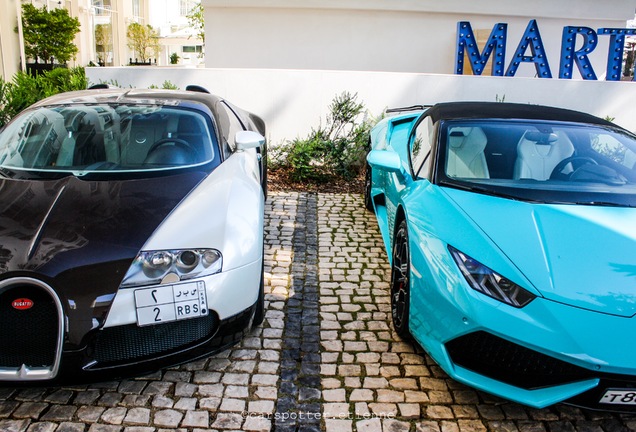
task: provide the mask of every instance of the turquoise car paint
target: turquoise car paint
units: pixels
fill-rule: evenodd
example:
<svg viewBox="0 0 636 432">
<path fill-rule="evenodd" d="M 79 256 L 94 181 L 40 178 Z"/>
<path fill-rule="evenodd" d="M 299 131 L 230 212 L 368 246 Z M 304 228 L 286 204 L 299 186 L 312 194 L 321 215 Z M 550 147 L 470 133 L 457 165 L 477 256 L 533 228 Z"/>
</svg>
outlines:
<svg viewBox="0 0 636 432">
<path fill-rule="evenodd" d="M 449 195 L 516 265 L 542 295 L 556 301 L 595 311 L 629 317 L 636 315 L 636 264 L 633 259 L 633 254 L 636 249 L 636 224 L 628 222 L 636 220 L 636 209 L 632 208 L 539 204 L 523 203 L 501 198 L 480 195 L 463 191 L 447 189 Z"/>
<path fill-rule="evenodd" d="M 377 168 L 387 172 L 399 172 L 403 170 L 402 160 L 397 153 L 393 152 L 378 150 L 371 150 L 367 157 L 367 161 L 369 165 L 373 168 Z"/>
<path fill-rule="evenodd" d="M 631 258 L 636 247 L 636 208 L 614 203 L 600 205 L 590 198 L 587 204 L 548 202 L 532 190 L 532 200 L 488 190 L 490 184 L 499 185 L 496 180 L 466 181 L 467 186 L 444 180 L 442 160 L 447 157 L 446 150 L 436 150 L 446 142 L 437 136 L 446 120 L 443 108 L 385 118 L 371 133 L 371 151 L 368 160 L 372 168 L 371 197 L 390 263 L 396 227 L 402 218 L 407 222 L 410 257 L 409 331 L 413 337 L 449 376 L 467 385 L 538 409 L 561 402 L 593 408 L 634 411 L 634 407 L 600 403 L 606 389 L 636 389 L 636 344 L 632 343 L 636 328 L 636 262 Z M 449 346 L 477 334 L 486 334 L 531 354 L 535 358 L 558 362 L 580 374 L 579 378 L 534 387 L 530 384 L 512 385 L 505 372 L 495 378 L 478 363 L 461 364 Z M 449 245 L 536 296 L 528 305 L 518 308 L 477 291 L 470 286 L 449 251 Z M 485 110 L 468 113 L 472 128 L 487 112 L 518 119 L 530 112 L 529 118 L 568 122 L 568 127 L 596 124 L 603 128 L 616 128 L 603 120 L 572 112 L 548 108 L 536 109 L 510 104 L 485 104 Z M 412 179 L 410 165 L 410 140 L 425 116 L 434 118 L 433 144 L 429 162 L 432 167 L 428 178 Z M 485 152 L 488 163 L 515 159 L 516 141 L 511 156 Z M 554 190 L 567 190 L 567 180 L 546 181 Z M 502 172 L 502 166 L 488 165 L 490 173 Z M 508 366 L 511 376 L 525 372 L 515 370 L 513 361 Z M 618 163 L 631 170 L 627 156 Z M 628 131 L 618 131 L 629 140 L 636 140 Z M 402 161 L 402 169 L 396 170 L 395 155 Z M 543 184 L 527 180 L 532 189 Z M 587 183 L 576 183 L 576 188 L 585 189 Z M 477 106 L 466 104 L 455 111 Z M 622 193 L 629 194 L 631 185 Z"/>
<path fill-rule="evenodd" d="M 542 389 L 526 390 L 503 383 L 499 381 L 486 378 L 469 370 L 455 365 L 455 371 L 452 375 L 454 379 L 465 384 L 507 399 L 515 400 L 520 403 L 535 408 L 544 408 L 580 394 L 588 390 L 595 388 L 599 383 L 599 379 L 591 379 L 579 382 Z"/>
</svg>

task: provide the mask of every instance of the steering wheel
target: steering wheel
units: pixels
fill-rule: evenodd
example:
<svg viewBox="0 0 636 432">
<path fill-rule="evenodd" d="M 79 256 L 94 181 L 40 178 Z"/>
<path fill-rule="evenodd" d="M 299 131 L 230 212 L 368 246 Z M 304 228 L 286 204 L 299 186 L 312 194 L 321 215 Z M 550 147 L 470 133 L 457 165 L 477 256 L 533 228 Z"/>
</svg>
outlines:
<svg viewBox="0 0 636 432">
<path fill-rule="evenodd" d="M 176 138 L 165 138 L 155 142 L 149 149 L 146 155 L 150 155 L 154 151 L 161 146 L 169 143 L 173 143 L 177 146 L 187 151 L 192 155 L 196 155 L 196 151 L 194 147 L 188 142 L 182 139 Z"/>
<path fill-rule="evenodd" d="M 559 162 L 554 168 L 550 176 L 550 179 L 568 180 L 571 174 L 563 174 L 562 171 L 569 163 L 573 163 L 573 171 L 579 167 L 586 164 L 591 164 L 598 165 L 598 162 L 590 157 L 580 156 L 570 156 Z M 575 167 L 575 164 L 572 162 L 579 162 L 578 167 Z"/>
</svg>

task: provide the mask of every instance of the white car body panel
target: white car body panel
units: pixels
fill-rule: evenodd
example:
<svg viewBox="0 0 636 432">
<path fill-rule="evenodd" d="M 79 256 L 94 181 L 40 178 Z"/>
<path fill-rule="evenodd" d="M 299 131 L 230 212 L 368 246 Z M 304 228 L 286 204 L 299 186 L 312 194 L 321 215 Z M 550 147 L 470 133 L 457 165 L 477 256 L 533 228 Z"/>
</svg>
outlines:
<svg viewBox="0 0 636 432">
<path fill-rule="evenodd" d="M 221 251 L 223 262 L 221 273 L 191 280 L 201 280 L 205 282 L 209 309 L 215 311 L 221 319 L 230 317 L 252 306 L 257 300 L 262 267 L 264 206 L 262 189 L 259 180 L 259 168 L 256 151 L 252 149 L 234 153 L 197 186 L 173 211 L 151 236 L 142 249 L 146 251 L 163 250 L 212 248 Z M 104 327 L 109 327 L 133 323 L 137 321 L 134 298 L 134 288 L 120 288 L 114 299 Z"/>
</svg>

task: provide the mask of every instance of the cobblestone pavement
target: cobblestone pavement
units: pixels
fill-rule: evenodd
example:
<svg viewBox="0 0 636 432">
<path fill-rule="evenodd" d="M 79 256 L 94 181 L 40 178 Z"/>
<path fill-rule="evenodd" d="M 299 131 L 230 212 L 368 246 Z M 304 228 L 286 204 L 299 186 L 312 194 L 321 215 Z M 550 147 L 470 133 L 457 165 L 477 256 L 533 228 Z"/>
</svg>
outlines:
<svg viewBox="0 0 636 432">
<path fill-rule="evenodd" d="M 57 432 L 140 432 L 226 430 L 264 431 L 457 432 L 482 431 L 558 432 L 563 431 L 600 432 L 636 430 L 636 417 L 587 411 L 563 405 L 541 410 L 531 409 L 478 392 L 451 380 L 413 344 L 400 341 L 391 328 L 388 289 L 389 268 L 374 217 L 363 209 L 361 196 L 341 194 L 275 193 L 268 200 L 265 231 L 266 321 L 238 345 L 212 357 L 172 368 L 141 378 L 83 386 L 59 388 L 0 388 L 0 431 Z"/>
</svg>

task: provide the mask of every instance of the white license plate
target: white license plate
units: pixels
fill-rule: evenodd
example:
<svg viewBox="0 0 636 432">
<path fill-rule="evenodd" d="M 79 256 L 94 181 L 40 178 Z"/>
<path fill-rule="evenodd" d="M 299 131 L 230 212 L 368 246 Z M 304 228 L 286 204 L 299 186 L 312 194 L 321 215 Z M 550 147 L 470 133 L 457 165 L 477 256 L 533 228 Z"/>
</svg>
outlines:
<svg viewBox="0 0 636 432">
<path fill-rule="evenodd" d="M 134 290 L 137 318 L 137 322 L 139 326 L 158 324 L 179 320 L 209 315 L 208 314 L 207 302 L 204 281 L 193 282 L 170 285 L 163 285 L 142 289 Z"/>
<path fill-rule="evenodd" d="M 628 390 L 624 389 L 610 389 L 605 392 L 601 399 L 600 403 L 610 404 L 629 405 L 636 405 L 636 389 L 632 389 Z"/>
</svg>

